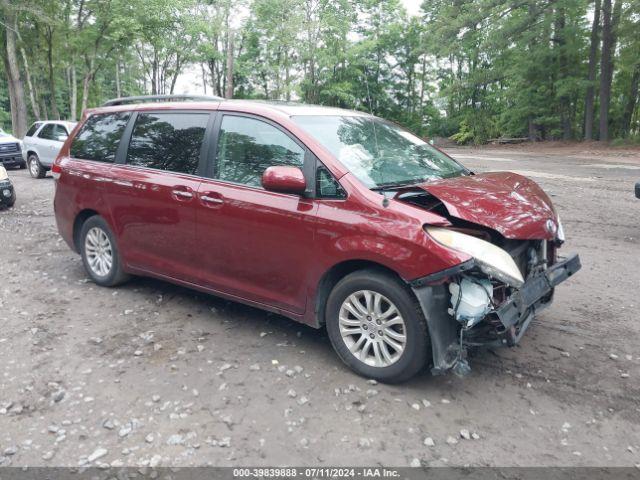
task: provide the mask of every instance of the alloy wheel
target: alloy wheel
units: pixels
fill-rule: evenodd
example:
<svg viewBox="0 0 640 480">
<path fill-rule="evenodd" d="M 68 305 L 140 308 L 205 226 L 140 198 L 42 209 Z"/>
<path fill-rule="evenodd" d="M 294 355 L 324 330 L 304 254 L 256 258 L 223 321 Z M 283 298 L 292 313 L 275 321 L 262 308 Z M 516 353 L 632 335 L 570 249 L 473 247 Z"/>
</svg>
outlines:
<svg viewBox="0 0 640 480">
<path fill-rule="evenodd" d="M 106 276 L 110 273 L 113 263 L 113 251 L 111 243 L 108 236 L 105 231 L 98 227 L 92 227 L 87 233 L 85 239 L 85 253 L 88 264 L 94 274 L 102 277 Z"/>
<path fill-rule="evenodd" d="M 39 168 L 38 163 L 35 157 L 31 157 L 30 161 L 29 162 L 29 170 L 31 174 L 33 177 L 37 177 L 39 173 Z"/>
<path fill-rule="evenodd" d="M 386 367 L 398 361 L 404 352 L 407 340 L 405 322 L 397 307 L 386 296 L 371 290 L 360 290 L 349 295 L 342 303 L 339 314 L 339 326 L 342 339 L 353 356 L 365 364 L 375 367 Z"/>
</svg>

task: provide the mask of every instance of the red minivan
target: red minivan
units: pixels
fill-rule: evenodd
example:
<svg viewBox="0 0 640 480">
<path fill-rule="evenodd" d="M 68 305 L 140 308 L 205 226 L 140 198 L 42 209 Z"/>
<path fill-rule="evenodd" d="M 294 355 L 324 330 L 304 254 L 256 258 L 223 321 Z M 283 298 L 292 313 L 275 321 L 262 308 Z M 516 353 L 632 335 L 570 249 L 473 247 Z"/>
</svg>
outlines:
<svg viewBox="0 0 640 480">
<path fill-rule="evenodd" d="M 565 239 L 560 220 L 547 195 L 529 178 L 506 172 L 476 174 L 416 136 L 394 124 L 365 113 L 310 105 L 198 98 L 133 97 L 111 101 L 101 108 L 88 110 L 63 147 L 52 169 L 56 181 L 55 212 L 59 232 L 71 248 L 80 254 L 89 277 L 100 286 L 115 286 L 133 275 L 151 276 L 262 308 L 318 328 L 325 326 L 338 356 L 360 375 L 386 382 L 404 381 L 429 364 L 433 373 L 468 373 L 467 351 L 474 347 L 516 345 L 538 311 L 551 303 L 554 287 L 581 268 L 577 254 L 561 260 L 556 251 Z"/>
</svg>

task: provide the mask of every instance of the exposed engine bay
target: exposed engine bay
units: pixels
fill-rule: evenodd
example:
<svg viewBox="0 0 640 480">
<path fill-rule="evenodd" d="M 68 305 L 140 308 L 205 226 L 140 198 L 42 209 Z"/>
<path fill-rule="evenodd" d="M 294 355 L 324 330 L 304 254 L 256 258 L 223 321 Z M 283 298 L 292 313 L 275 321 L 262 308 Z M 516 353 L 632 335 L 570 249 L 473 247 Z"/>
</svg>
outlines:
<svg viewBox="0 0 640 480">
<path fill-rule="evenodd" d="M 555 232 L 555 239 L 530 239 L 526 240 L 507 238 L 496 230 L 453 216 L 443 202 L 423 189 L 398 192 L 394 198 L 445 217 L 452 225 L 446 228 L 425 227 L 426 232 L 434 239 L 447 247 L 462 251 L 473 257 L 470 261 L 413 283 L 412 286 L 422 305 L 430 314 L 427 320 L 432 338 L 434 361 L 433 374 L 442 373 L 450 368 L 458 375 L 467 374 L 470 370 L 467 360 L 467 349 L 474 347 L 512 346 L 517 344 L 533 318 L 535 313 L 551 303 L 555 286 L 580 269 L 579 257 L 575 256 L 558 262 L 557 248 L 564 240 L 560 224 Z"/>
</svg>

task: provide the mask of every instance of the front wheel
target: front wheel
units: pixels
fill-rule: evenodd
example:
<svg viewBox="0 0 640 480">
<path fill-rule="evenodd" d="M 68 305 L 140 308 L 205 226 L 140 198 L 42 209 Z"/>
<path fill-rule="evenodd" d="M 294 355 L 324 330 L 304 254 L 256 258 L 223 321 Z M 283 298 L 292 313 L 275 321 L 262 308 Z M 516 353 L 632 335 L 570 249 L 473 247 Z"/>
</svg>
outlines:
<svg viewBox="0 0 640 480">
<path fill-rule="evenodd" d="M 80 247 L 82 259 L 85 269 L 93 281 L 97 284 L 103 286 L 112 287 L 124 282 L 128 279 L 128 275 L 123 271 L 118 248 L 113 234 L 106 221 L 101 216 L 93 216 L 86 220 L 82 227 L 80 235 Z"/>
<path fill-rule="evenodd" d="M 335 286 L 328 299 L 326 314 L 326 323 L 328 335 L 335 350 L 344 363 L 360 375 L 388 383 L 395 383 L 405 381 L 423 369 L 426 363 L 430 349 L 430 343 L 424 316 L 417 300 L 409 288 L 396 276 L 386 272 L 375 270 L 362 270 L 348 275 Z"/>
<path fill-rule="evenodd" d="M 14 206 L 16 201 L 16 196 L 15 189 L 12 193 L 11 197 L 7 204 L 8 209 L 9 208 Z"/>
<path fill-rule="evenodd" d="M 34 178 L 43 179 L 46 175 L 46 170 L 40 163 L 38 156 L 34 154 L 30 154 L 28 157 L 29 171 L 30 175 Z"/>
</svg>

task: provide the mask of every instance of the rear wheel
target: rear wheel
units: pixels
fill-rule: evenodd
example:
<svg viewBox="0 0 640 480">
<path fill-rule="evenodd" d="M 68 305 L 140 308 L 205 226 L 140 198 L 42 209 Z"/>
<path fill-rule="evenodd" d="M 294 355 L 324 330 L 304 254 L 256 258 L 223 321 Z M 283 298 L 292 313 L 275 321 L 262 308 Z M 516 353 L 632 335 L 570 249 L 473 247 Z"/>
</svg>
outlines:
<svg viewBox="0 0 640 480">
<path fill-rule="evenodd" d="M 359 374 L 366 377 L 389 383 L 393 383 L 405 381 L 423 369 L 427 361 L 430 345 L 425 318 L 415 296 L 403 282 L 392 274 L 376 270 L 363 270 L 348 275 L 335 286 L 328 299 L 326 314 L 326 324 L 329 337 L 335 350 L 343 362 Z"/>
<path fill-rule="evenodd" d="M 106 221 L 101 216 L 93 216 L 86 220 L 82 227 L 80 235 L 80 246 L 81 254 L 84 266 L 91 279 L 98 285 L 110 287 L 115 286 L 127 280 L 129 276 L 123 271 L 118 248 L 113 234 Z"/>
<path fill-rule="evenodd" d="M 38 156 L 33 153 L 28 156 L 29 173 L 32 177 L 40 179 L 46 177 L 46 169 L 41 165 Z"/>
</svg>

